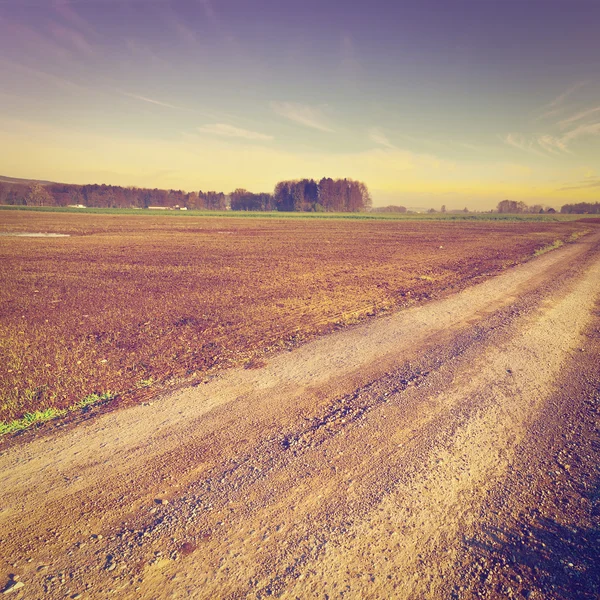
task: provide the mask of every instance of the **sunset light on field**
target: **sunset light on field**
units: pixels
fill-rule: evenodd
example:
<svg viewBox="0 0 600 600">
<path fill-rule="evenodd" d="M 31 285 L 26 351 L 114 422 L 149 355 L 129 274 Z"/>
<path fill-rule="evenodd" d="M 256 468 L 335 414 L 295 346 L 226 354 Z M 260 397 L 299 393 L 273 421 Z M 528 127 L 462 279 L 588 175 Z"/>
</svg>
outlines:
<svg viewBox="0 0 600 600">
<path fill-rule="evenodd" d="M 372 1 L 366 2 L 243 0 L 0 0 L 0 175 L 81 184 L 92 183 L 229 192 L 241 186 L 255 192 L 272 192 L 278 180 L 299 178 L 350 177 L 367 183 L 375 206 L 394 204 L 489 210 L 504 198 L 559 207 L 566 202 L 597 201 L 600 196 L 600 3 L 584 0 L 477 1 L 473 0 Z"/>
</svg>

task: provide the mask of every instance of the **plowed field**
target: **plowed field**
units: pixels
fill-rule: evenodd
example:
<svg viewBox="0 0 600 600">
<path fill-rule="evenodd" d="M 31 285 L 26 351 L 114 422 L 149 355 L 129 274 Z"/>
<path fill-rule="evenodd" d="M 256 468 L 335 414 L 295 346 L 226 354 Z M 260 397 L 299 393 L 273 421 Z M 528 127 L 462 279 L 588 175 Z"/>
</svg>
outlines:
<svg viewBox="0 0 600 600">
<path fill-rule="evenodd" d="M 0 237 L 0 421 L 18 418 L 33 410 L 71 407 L 92 394 L 117 393 L 122 400 L 146 398 L 173 386 L 198 383 L 220 368 L 244 364 L 249 368 L 262 365 L 275 352 L 327 332 L 384 312 L 443 295 L 531 258 L 535 252 L 558 240 L 567 241 L 589 226 L 581 223 L 431 222 L 263 219 L 37 213 L 2 211 L 0 232 L 62 233 L 70 237 Z"/>
<path fill-rule="evenodd" d="M 318 599 L 595 600 L 600 597 L 600 430 L 600 230 L 459 291 L 314 339 L 294 349 L 271 354 L 266 365 L 256 369 L 233 368 L 219 372 L 205 384 L 158 395 L 155 400 L 2 438 L 0 452 L 0 591 L 18 599 L 162 600 Z M 340 239 L 362 239 L 366 256 L 386 237 L 379 229 L 341 229 Z M 525 251 L 532 232 L 523 231 L 516 243 Z M 261 234 L 263 239 L 284 237 L 276 228 Z M 314 233 L 301 227 L 293 233 L 314 240 Z M 416 236 L 425 241 L 432 232 L 424 229 Z M 384 230 L 392 239 L 401 229 Z M 488 238 L 503 239 L 494 228 Z"/>
</svg>

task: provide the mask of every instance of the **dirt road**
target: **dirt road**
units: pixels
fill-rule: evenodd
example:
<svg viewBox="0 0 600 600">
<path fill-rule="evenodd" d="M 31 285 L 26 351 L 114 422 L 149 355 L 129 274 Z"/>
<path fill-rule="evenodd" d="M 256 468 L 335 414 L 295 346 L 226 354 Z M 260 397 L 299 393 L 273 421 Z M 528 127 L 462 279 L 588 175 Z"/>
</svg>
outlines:
<svg viewBox="0 0 600 600">
<path fill-rule="evenodd" d="M 225 372 L 207 383 L 149 404 L 117 411 L 43 435 L 27 435 L 6 447 L 0 456 L 0 575 L 13 597 L 38 598 L 347 598 L 596 598 L 600 594 L 598 512 L 600 370 L 600 233 L 595 233 L 457 294 L 324 337 L 273 359 L 261 369 Z"/>
</svg>

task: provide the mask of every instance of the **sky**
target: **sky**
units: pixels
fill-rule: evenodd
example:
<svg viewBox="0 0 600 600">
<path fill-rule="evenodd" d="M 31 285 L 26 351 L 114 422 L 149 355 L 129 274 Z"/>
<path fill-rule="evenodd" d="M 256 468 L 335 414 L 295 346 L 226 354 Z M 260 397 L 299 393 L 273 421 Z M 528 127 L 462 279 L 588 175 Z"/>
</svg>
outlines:
<svg viewBox="0 0 600 600">
<path fill-rule="evenodd" d="M 366 182 L 376 205 L 399 204 L 412 207 L 491 209 L 503 198 L 558 207 L 567 202 L 600 201 L 600 0 L 337 0 L 0 0 L 0 171 L 1 175 L 74 183 L 93 183 L 225 192 L 241 187 L 257 192 L 271 191 L 280 179 L 348 177 Z"/>
</svg>

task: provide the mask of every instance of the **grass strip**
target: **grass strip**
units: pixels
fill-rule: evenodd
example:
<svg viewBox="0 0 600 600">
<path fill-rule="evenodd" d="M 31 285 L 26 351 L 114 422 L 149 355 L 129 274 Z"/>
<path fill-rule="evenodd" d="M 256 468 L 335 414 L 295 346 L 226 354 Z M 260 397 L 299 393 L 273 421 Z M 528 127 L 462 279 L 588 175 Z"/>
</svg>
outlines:
<svg viewBox="0 0 600 600">
<path fill-rule="evenodd" d="M 21 431 L 35 425 L 39 424 L 64 416 L 69 412 L 73 412 L 79 410 L 84 409 L 90 406 L 108 401 L 114 398 L 117 394 L 111 392 L 107 392 L 102 394 L 91 394 L 72 405 L 66 409 L 49 408 L 28 413 L 21 418 L 8 422 L 0 422 L 0 436 Z"/>
<path fill-rule="evenodd" d="M 548 244 L 539 249 L 535 250 L 534 255 L 536 257 L 557 249 L 564 245 L 564 242 L 561 240 L 556 240 L 550 244 Z"/>
<path fill-rule="evenodd" d="M 276 211 L 268 212 L 238 211 L 174 210 L 154 211 L 143 209 L 111 208 L 91 208 L 81 209 L 66 207 L 35 207 L 0 205 L 0 210 L 11 210 L 35 212 L 47 212 L 89 214 L 114 214 L 173 218 L 180 217 L 214 217 L 280 219 L 314 219 L 325 220 L 329 219 L 362 220 L 438 221 L 503 221 L 514 222 L 525 221 L 560 222 L 576 220 L 583 216 L 578 214 L 515 214 L 493 213 L 376 213 L 372 212 L 350 213 L 328 213 L 282 212 Z"/>
</svg>

